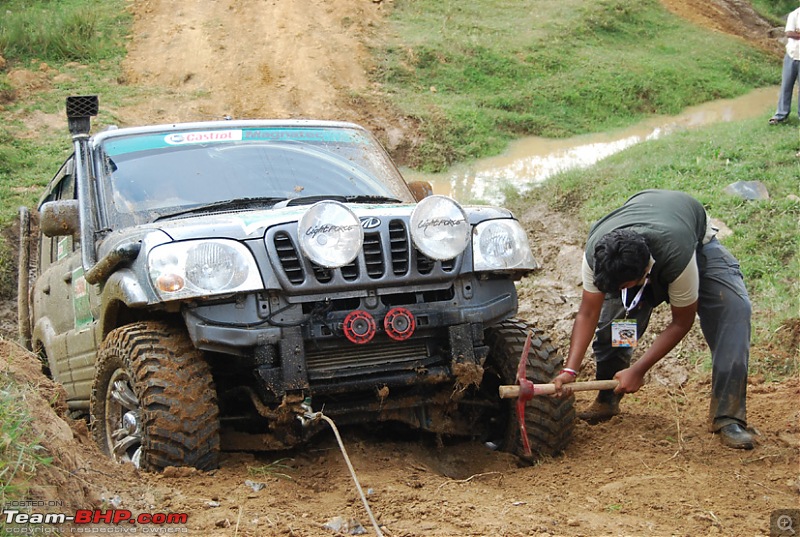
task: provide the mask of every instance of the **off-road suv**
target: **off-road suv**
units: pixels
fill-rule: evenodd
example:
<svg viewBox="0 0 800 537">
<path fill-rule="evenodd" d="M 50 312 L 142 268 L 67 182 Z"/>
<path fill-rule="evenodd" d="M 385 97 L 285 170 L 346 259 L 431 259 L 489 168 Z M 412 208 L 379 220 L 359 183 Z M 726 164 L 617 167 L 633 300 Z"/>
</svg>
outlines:
<svg viewBox="0 0 800 537">
<path fill-rule="evenodd" d="M 498 386 L 513 384 L 528 326 L 513 318 L 518 308 L 515 282 L 535 268 L 526 234 L 509 210 L 487 206 L 462 206 L 447 197 L 431 194 L 429 184 L 407 184 L 382 147 L 367 130 L 351 123 L 299 120 L 222 121 L 112 129 L 90 136 L 90 117 L 98 114 L 96 96 L 68 97 L 67 117 L 75 151 L 51 181 L 39 203 L 38 262 L 29 267 L 27 233 L 22 233 L 20 321 L 22 339 L 42 357 L 45 369 L 66 388 L 70 410 L 89 417 L 94 438 L 108 455 L 150 470 L 185 465 L 207 470 L 217 465 L 220 449 L 281 450 L 308 440 L 322 425 L 297 418 L 321 411 L 341 424 L 392 421 L 435 433 L 476 438 L 520 454 L 522 443 L 513 401 L 499 399 Z M 570 439 L 574 416 L 572 401 L 540 397 L 528 403 L 527 432 L 534 451 L 548 455 L 562 450 Z M 526 375 L 535 381 L 549 381 L 561 361 L 549 341 L 535 330 Z M 29 217 L 23 207 L 20 224 L 25 231 Z"/>
</svg>

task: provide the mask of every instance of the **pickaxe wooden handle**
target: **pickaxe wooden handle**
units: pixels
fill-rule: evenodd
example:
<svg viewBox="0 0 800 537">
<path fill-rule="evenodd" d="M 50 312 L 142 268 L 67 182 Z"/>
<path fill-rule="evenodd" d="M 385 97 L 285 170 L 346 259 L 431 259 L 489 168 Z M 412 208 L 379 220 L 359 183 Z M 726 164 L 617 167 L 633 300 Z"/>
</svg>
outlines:
<svg viewBox="0 0 800 537">
<path fill-rule="evenodd" d="M 555 386 L 551 384 L 534 384 L 526 377 L 527 363 L 533 332 L 529 330 L 522 351 L 516 374 L 516 385 L 500 385 L 499 390 L 500 398 L 517 398 L 516 407 L 524 456 L 530 457 L 532 453 L 526 429 L 525 418 L 526 402 L 538 395 L 547 395 L 555 393 Z M 619 381 L 613 380 L 605 380 L 603 381 L 592 381 L 567 384 L 574 391 L 599 390 L 613 389 L 617 387 Z"/>
<path fill-rule="evenodd" d="M 597 380 L 593 381 L 576 382 L 563 385 L 569 387 L 574 392 L 582 391 L 603 390 L 615 389 L 618 385 L 618 380 Z M 520 385 L 500 385 L 499 390 L 500 398 L 516 398 L 520 396 L 520 393 L 525 393 L 525 387 Z M 532 384 L 532 396 L 543 395 L 550 395 L 555 393 L 555 384 Z"/>
</svg>

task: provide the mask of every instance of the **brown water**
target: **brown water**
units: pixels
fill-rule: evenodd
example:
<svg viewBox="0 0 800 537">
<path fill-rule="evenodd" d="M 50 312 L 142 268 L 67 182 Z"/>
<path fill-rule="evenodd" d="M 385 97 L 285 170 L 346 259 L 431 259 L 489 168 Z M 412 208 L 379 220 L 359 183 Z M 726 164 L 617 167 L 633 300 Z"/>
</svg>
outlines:
<svg viewBox="0 0 800 537">
<path fill-rule="evenodd" d="M 641 142 L 662 137 L 679 130 L 695 128 L 715 123 L 759 117 L 775 109 L 779 87 L 760 88 L 739 98 L 715 101 L 689 108 L 677 116 L 656 116 L 624 130 L 614 132 L 578 136 L 566 139 L 551 139 L 536 137 L 523 138 L 512 143 L 504 154 L 480 160 L 470 164 L 457 166 L 441 174 L 425 174 L 406 169 L 402 170 L 407 180 L 424 180 L 431 182 L 435 194 L 448 195 L 461 202 L 480 201 L 491 203 L 503 203 L 503 189 L 508 186 L 523 192 L 559 172 L 571 169 L 588 167 L 609 156 Z"/>
</svg>

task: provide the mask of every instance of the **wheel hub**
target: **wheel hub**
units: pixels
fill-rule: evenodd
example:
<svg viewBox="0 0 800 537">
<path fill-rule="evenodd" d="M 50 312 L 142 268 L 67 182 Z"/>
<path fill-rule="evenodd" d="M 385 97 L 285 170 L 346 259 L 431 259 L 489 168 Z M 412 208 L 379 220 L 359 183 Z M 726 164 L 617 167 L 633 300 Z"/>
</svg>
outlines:
<svg viewBox="0 0 800 537">
<path fill-rule="evenodd" d="M 109 451 L 116 460 L 130 462 L 138 468 L 141 463 L 142 439 L 140 405 L 137 397 L 131 387 L 131 380 L 126 371 L 119 369 L 114 372 L 109 383 L 106 398 L 106 440 Z"/>
<path fill-rule="evenodd" d="M 139 419 L 138 412 L 134 411 L 129 411 L 124 414 L 122 421 L 123 428 L 127 434 L 132 435 L 136 435 L 140 432 L 139 425 Z"/>
</svg>

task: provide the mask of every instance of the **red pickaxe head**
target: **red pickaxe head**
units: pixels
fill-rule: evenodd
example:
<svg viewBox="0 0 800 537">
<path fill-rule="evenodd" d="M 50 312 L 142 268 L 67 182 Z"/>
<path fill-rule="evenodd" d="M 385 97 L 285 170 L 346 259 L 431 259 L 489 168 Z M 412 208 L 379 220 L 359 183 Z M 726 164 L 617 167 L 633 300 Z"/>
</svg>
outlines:
<svg viewBox="0 0 800 537">
<path fill-rule="evenodd" d="M 532 456 L 532 452 L 530 446 L 525 423 L 525 411 L 526 403 L 534 397 L 534 383 L 527 379 L 527 362 L 531 344 L 532 337 L 532 333 L 529 329 L 523 349 L 517 371 L 516 381 L 519 386 L 519 394 L 517 400 L 516 406 L 521 438 L 523 447 L 523 452 L 526 457 Z"/>
</svg>

